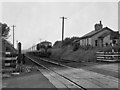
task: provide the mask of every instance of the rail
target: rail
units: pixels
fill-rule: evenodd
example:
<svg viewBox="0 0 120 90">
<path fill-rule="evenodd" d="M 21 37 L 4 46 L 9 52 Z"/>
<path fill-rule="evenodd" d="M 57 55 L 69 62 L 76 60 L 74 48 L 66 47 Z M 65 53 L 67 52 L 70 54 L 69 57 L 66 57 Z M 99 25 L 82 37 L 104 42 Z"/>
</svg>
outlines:
<svg viewBox="0 0 120 90">
<path fill-rule="evenodd" d="M 70 82 L 72 82 L 70 83 L 78 87 L 79 89 L 80 90 L 87 90 L 87 89 L 78 84 L 67 77 L 62 75 L 51 69 L 38 62 L 32 58 L 28 55 L 25 55 L 26 57 L 39 66 L 41 66 L 46 69 L 46 70 L 51 71 L 55 74 L 56 74 L 65 79 L 69 81 Z M 67 66 L 54 62 L 46 60 L 46 59 L 41 58 L 39 59 L 45 62 L 53 64 L 62 66 L 63 67 L 67 67 Z M 38 70 L 40 71 L 39 68 Z M 69 67 L 68 66 L 68 68 L 69 68 Z"/>
<path fill-rule="evenodd" d="M 106 61 L 113 62 L 120 61 L 120 52 L 96 52 L 96 60 L 99 61 Z"/>
</svg>

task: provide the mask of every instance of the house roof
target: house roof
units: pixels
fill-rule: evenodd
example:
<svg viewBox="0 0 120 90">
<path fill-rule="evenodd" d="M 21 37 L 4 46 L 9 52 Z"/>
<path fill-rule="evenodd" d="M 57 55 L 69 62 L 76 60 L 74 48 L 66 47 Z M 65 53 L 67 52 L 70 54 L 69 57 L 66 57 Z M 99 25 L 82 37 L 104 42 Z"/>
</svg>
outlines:
<svg viewBox="0 0 120 90">
<path fill-rule="evenodd" d="M 116 32 L 111 33 L 111 39 L 119 39 L 120 35 L 118 31 Z"/>
<path fill-rule="evenodd" d="M 105 30 L 105 29 L 109 30 L 113 32 L 113 30 L 109 29 L 111 28 L 105 27 L 99 30 L 95 30 L 90 32 L 90 33 L 83 35 L 85 36 L 80 37 L 80 39 L 83 39 L 91 37 L 100 32 Z"/>
<path fill-rule="evenodd" d="M 102 38 L 106 37 L 106 36 L 111 34 L 109 31 L 108 33 L 104 33 L 97 38 Z"/>
</svg>

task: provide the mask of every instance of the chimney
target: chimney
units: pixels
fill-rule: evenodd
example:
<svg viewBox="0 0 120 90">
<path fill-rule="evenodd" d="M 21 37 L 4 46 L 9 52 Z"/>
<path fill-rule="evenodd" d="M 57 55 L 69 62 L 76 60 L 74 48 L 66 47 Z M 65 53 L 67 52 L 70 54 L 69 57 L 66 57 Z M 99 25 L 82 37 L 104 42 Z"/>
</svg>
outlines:
<svg viewBox="0 0 120 90">
<path fill-rule="evenodd" d="M 100 23 L 101 25 L 101 20 Z"/>
<path fill-rule="evenodd" d="M 96 31 L 102 29 L 103 27 L 101 20 L 99 24 L 95 24 L 95 29 Z"/>
</svg>

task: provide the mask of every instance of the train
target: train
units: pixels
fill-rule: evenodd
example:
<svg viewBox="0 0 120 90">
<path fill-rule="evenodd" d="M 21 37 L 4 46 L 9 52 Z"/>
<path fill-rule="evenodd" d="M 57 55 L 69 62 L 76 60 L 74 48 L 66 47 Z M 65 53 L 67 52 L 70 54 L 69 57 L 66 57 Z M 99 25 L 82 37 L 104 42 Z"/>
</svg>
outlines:
<svg viewBox="0 0 120 90">
<path fill-rule="evenodd" d="M 49 49 L 52 48 L 52 43 L 47 41 L 42 41 L 44 42 L 41 42 L 35 45 L 28 49 L 30 50 L 26 53 L 28 53 L 35 56 L 44 57 L 50 57 L 51 53 Z"/>
</svg>

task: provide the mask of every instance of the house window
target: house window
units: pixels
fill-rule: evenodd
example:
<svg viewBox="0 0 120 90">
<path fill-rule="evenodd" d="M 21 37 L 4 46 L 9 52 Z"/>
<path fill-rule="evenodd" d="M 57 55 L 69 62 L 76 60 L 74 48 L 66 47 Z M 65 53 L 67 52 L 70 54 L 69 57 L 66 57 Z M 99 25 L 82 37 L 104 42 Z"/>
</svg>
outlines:
<svg viewBox="0 0 120 90">
<path fill-rule="evenodd" d="M 98 45 L 98 41 L 96 39 L 95 41 L 95 46 L 97 46 Z"/>
<path fill-rule="evenodd" d="M 116 40 L 112 40 L 112 43 L 115 44 L 116 44 Z"/>
<path fill-rule="evenodd" d="M 104 43 L 106 44 L 107 47 L 108 45 L 108 43 Z"/>
</svg>

